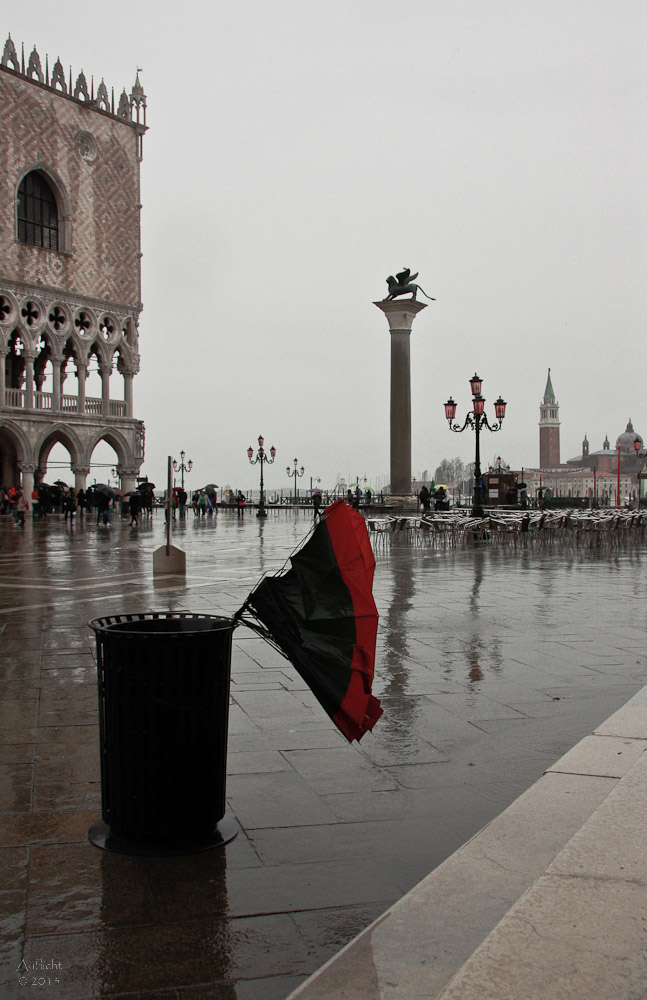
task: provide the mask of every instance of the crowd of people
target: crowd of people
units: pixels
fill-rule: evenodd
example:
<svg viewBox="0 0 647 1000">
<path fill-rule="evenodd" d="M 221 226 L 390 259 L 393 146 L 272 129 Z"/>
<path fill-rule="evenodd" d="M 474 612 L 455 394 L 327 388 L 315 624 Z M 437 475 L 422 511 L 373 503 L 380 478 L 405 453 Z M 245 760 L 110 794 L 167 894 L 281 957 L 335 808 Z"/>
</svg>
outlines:
<svg viewBox="0 0 647 1000">
<path fill-rule="evenodd" d="M 29 499 L 20 487 L 0 487 L 0 515 L 9 515 L 17 526 L 24 526 L 26 515 L 30 514 L 34 520 L 44 519 L 53 514 L 63 514 L 65 521 L 72 524 L 76 515 L 82 517 L 96 515 L 96 524 L 110 527 L 112 511 L 116 503 L 126 504 L 131 526 L 136 527 L 142 514 L 151 517 L 154 504 L 153 490 L 134 491 L 123 498 L 117 491 L 107 488 L 91 486 L 86 490 L 82 489 L 76 490 L 63 484 L 52 486 L 42 483 L 35 486 Z"/>
<path fill-rule="evenodd" d="M 96 516 L 96 524 L 110 528 L 112 512 L 118 504 L 123 516 L 130 516 L 130 527 L 137 528 L 142 517 L 151 517 L 155 506 L 162 506 L 167 517 L 169 512 L 168 491 L 164 491 L 163 498 L 156 499 L 152 483 L 143 483 L 136 490 L 123 495 L 118 491 L 101 484 L 77 490 L 61 482 L 53 486 L 43 483 L 36 484 L 29 499 L 20 487 L 0 487 L 0 515 L 9 514 L 17 525 L 24 526 L 25 516 L 31 513 L 34 520 L 40 520 L 52 514 L 63 514 L 66 522 L 73 523 L 75 517 Z M 217 512 L 218 495 L 214 490 L 206 489 L 196 490 L 189 496 L 183 487 L 172 487 L 170 508 L 172 519 L 185 517 L 188 510 L 192 509 L 195 519 L 207 518 Z M 370 505 L 373 499 L 372 490 L 357 488 L 348 490 L 345 497 L 346 502 L 355 509 Z M 226 505 L 235 507 L 239 517 L 244 514 L 248 498 L 239 489 L 224 497 Z M 316 518 L 328 500 L 318 491 L 312 491 L 311 501 Z"/>
<path fill-rule="evenodd" d="M 426 485 L 423 485 L 418 494 L 418 500 L 424 512 L 430 511 L 432 499 L 434 503 L 434 509 L 438 511 L 445 510 L 449 510 L 450 505 L 445 488 L 442 486 L 435 488 L 433 493 Z"/>
</svg>

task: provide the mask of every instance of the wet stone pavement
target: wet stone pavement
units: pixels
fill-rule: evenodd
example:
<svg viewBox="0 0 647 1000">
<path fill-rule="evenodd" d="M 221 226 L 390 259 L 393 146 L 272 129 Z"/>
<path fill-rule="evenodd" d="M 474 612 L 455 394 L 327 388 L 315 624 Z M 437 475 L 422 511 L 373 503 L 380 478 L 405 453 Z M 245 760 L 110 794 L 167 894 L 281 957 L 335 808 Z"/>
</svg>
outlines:
<svg viewBox="0 0 647 1000">
<path fill-rule="evenodd" d="M 152 579 L 152 551 L 165 541 L 162 515 L 135 530 L 116 517 L 110 530 L 78 519 L 72 529 L 58 516 L 17 529 L 9 517 L 0 517 L 0 749 L 2 929 L 0 996 L 51 996 L 63 1000 L 127 997 L 168 1000 L 279 1000 L 539 778 L 544 770 L 647 683 L 645 544 L 605 553 L 560 548 L 452 550 L 394 541 L 378 548 L 374 592 L 380 615 L 375 690 L 385 714 L 360 744 L 347 745 L 289 663 L 246 629 L 234 634 L 227 783 L 228 806 L 240 826 L 239 835 L 223 849 L 176 858 L 139 858 L 104 852 L 88 842 L 87 830 L 100 816 L 96 671 L 90 619 L 114 613 L 169 609 L 232 615 L 263 572 L 276 571 L 311 526 L 305 512 L 272 511 L 266 522 L 225 512 L 204 520 L 177 522 L 173 542 L 187 551 L 187 579 Z"/>
</svg>

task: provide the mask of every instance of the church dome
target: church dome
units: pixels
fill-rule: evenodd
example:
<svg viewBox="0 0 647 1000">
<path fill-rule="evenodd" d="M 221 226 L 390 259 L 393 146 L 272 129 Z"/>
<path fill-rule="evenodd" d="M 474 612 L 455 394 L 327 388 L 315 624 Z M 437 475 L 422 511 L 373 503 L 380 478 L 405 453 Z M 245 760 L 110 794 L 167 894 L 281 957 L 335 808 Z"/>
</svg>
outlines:
<svg viewBox="0 0 647 1000">
<path fill-rule="evenodd" d="M 637 437 L 640 441 L 640 448 L 643 449 L 643 440 L 641 436 L 636 434 L 630 419 L 624 432 L 617 437 L 616 442 L 616 450 L 619 446 L 621 452 L 630 453 L 634 453 L 634 441 Z"/>
</svg>

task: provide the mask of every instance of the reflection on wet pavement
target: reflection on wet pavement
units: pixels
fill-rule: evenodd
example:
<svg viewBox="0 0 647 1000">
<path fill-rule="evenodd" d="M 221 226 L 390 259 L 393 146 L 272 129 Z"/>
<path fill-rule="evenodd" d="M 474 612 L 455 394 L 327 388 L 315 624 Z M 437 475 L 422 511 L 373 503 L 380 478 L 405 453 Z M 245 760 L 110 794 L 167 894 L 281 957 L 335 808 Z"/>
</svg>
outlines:
<svg viewBox="0 0 647 1000">
<path fill-rule="evenodd" d="M 644 547 L 611 552 L 507 549 L 439 550 L 404 544 L 378 550 L 374 592 L 380 615 L 375 690 L 385 714 L 360 745 L 347 745 L 288 662 L 250 632 L 235 632 L 232 672 L 227 795 L 241 832 L 223 850 L 176 858 L 137 858 L 102 852 L 87 841 L 87 830 L 100 815 L 96 674 L 90 618 L 122 612 L 171 609 L 231 615 L 263 572 L 277 571 L 310 527 L 308 515 L 273 510 L 266 522 L 221 512 L 216 517 L 176 522 L 173 542 L 187 551 L 187 579 L 152 578 L 152 553 L 165 537 L 161 516 L 135 531 L 116 518 L 110 530 L 79 521 L 72 529 L 55 517 L 18 531 L 8 517 L 0 520 L 0 675 L 3 913 L 2 995 L 21 995 L 19 967 L 52 982 L 40 991 L 63 1000 L 128 996 L 179 1000 L 279 1000 L 527 788 L 553 762 L 646 683 Z"/>
</svg>

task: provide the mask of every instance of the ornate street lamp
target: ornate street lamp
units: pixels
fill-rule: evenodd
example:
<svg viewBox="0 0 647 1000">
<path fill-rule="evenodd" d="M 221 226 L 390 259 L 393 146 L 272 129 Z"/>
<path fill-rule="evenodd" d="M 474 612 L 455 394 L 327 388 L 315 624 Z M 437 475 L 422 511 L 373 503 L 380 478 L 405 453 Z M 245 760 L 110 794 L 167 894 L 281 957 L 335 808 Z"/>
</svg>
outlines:
<svg viewBox="0 0 647 1000">
<path fill-rule="evenodd" d="M 186 454 L 184 450 L 181 450 L 180 455 L 180 464 L 173 458 L 172 467 L 174 472 L 180 471 L 181 475 L 181 489 L 184 490 L 184 474 L 191 471 L 193 464 L 192 460 L 189 460 L 185 465 L 185 460 Z"/>
<path fill-rule="evenodd" d="M 450 431 L 461 433 L 468 427 L 474 429 L 476 442 L 475 447 L 474 481 L 472 514 L 476 517 L 483 517 L 483 502 L 481 482 L 480 453 L 480 431 L 483 427 L 492 432 L 500 431 L 505 414 L 506 403 L 500 395 L 494 404 L 497 422 L 490 424 L 484 411 L 485 400 L 481 393 L 482 380 L 475 374 L 470 380 L 472 396 L 472 409 L 467 415 L 462 427 L 454 423 L 457 405 L 451 396 L 444 405 Z"/>
<path fill-rule="evenodd" d="M 641 480 L 647 477 L 644 471 L 644 459 L 647 454 L 647 452 L 643 450 L 641 454 L 642 439 L 637 435 L 633 442 L 634 450 L 637 458 L 643 458 L 643 468 L 638 470 L 637 477 L 638 484 L 637 497 L 637 509 L 640 510 L 641 502 Z"/>
<path fill-rule="evenodd" d="M 298 502 L 297 478 L 304 476 L 304 468 L 302 465 L 299 471 L 297 468 L 298 463 L 298 459 L 294 458 L 293 462 L 294 468 L 286 467 L 286 472 L 289 477 L 294 477 L 295 483 L 295 506 Z"/>
<path fill-rule="evenodd" d="M 258 448 L 256 457 L 254 458 L 254 451 L 251 445 L 247 450 L 248 457 L 250 464 L 256 464 L 260 463 L 260 501 L 257 513 L 257 517 L 266 517 L 267 513 L 264 500 L 263 470 L 264 464 L 273 464 L 276 454 L 276 450 L 273 445 L 270 449 L 270 457 L 268 457 L 264 447 L 264 440 L 263 436 L 258 436 Z"/>
</svg>

